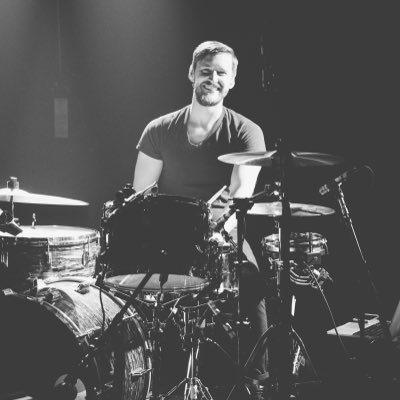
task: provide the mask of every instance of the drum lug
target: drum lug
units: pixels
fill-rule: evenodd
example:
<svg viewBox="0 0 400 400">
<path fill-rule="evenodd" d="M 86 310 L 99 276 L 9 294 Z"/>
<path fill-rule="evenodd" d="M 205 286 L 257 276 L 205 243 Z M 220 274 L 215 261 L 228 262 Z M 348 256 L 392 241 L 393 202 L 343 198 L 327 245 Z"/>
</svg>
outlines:
<svg viewBox="0 0 400 400">
<path fill-rule="evenodd" d="M 41 301 L 48 302 L 46 303 L 52 304 L 63 298 L 63 297 L 59 290 L 55 288 L 49 287 L 45 287 L 37 294 L 38 300 Z"/>
<path fill-rule="evenodd" d="M 132 369 L 130 372 L 130 376 L 131 382 L 132 382 L 147 374 L 153 370 L 150 368 L 146 368 L 146 369 L 139 367 L 140 368 Z"/>
<path fill-rule="evenodd" d="M 1 291 L 1 292 L 3 296 L 13 295 L 16 293 L 10 288 L 6 288 Z"/>
<path fill-rule="evenodd" d="M 89 281 L 83 281 L 78 284 L 75 290 L 78 293 L 82 294 L 86 294 L 90 292 L 90 288 L 91 282 Z"/>
</svg>

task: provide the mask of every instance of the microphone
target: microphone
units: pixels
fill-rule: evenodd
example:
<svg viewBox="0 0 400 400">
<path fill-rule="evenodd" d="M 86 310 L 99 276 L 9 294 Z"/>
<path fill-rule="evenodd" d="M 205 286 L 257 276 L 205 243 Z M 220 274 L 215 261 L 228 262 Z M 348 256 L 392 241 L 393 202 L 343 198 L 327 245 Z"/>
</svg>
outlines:
<svg viewBox="0 0 400 400">
<path fill-rule="evenodd" d="M 332 180 L 332 181 L 325 184 L 319 188 L 319 192 L 322 196 L 328 193 L 335 187 L 345 182 L 355 175 L 360 171 L 360 167 L 354 167 L 344 172 Z"/>
</svg>

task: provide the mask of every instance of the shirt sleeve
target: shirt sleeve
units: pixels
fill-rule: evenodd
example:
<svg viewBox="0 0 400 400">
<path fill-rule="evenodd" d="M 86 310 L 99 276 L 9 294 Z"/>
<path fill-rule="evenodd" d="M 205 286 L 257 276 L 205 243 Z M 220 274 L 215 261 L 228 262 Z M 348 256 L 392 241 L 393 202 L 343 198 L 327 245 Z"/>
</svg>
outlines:
<svg viewBox="0 0 400 400">
<path fill-rule="evenodd" d="M 162 160 L 162 156 L 160 151 L 161 147 L 161 143 L 160 142 L 161 138 L 160 134 L 160 130 L 155 121 L 151 121 L 145 128 L 142 134 L 136 147 L 136 149 L 142 152 L 150 157 L 160 160 Z"/>
<path fill-rule="evenodd" d="M 242 143 L 243 149 L 242 151 L 251 152 L 266 152 L 266 147 L 264 135 L 262 129 L 258 125 L 248 119 L 242 126 L 239 134 L 240 142 Z"/>
</svg>

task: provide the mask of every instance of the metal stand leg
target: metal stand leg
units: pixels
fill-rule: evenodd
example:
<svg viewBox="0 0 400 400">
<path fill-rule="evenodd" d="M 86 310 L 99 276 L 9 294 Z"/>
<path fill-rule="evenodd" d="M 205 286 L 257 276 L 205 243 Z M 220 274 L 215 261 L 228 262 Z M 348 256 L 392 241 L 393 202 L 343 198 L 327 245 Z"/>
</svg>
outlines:
<svg viewBox="0 0 400 400">
<path fill-rule="evenodd" d="M 184 394 L 184 400 L 201 400 L 199 399 L 213 400 L 213 399 L 208 389 L 201 381 L 197 376 L 198 372 L 198 359 L 200 347 L 200 343 L 199 339 L 196 339 L 196 343 L 191 347 L 190 352 L 188 363 L 187 374 L 186 378 L 181 381 L 168 392 L 163 396 L 161 396 L 161 400 L 167 399 L 183 385 L 185 385 Z"/>
</svg>

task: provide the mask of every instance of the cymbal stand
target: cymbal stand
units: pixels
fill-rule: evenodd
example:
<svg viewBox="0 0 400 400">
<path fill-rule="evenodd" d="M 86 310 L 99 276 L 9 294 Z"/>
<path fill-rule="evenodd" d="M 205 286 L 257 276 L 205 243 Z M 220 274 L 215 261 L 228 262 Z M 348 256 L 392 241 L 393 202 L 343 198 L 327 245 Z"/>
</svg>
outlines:
<svg viewBox="0 0 400 400">
<path fill-rule="evenodd" d="M 278 155 L 273 166 L 278 168 L 280 175 L 280 198 L 282 206 L 282 213 L 279 226 L 279 262 L 276 263 L 276 276 L 278 308 L 278 320 L 276 325 L 271 325 L 267 330 L 259 339 L 255 347 L 246 364 L 250 362 L 257 351 L 262 351 L 266 345 L 266 341 L 274 331 L 274 344 L 276 348 L 276 382 L 271 382 L 275 388 L 275 400 L 285 400 L 294 399 L 294 391 L 295 387 L 291 348 L 293 337 L 297 340 L 302 350 L 308 359 L 310 358 L 301 339 L 293 328 L 291 311 L 292 295 L 290 288 L 290 230 L 291 212 L 290 208 L 288 184 L 289 173 L 292 167 L 292 154 L 286 142 L 280 139 L 276 145 Z M 317 375 L 315 369 L 313 374 Z"/>
<path fill-rule="evenodd" d="M 292 154 L 286 143 L 278 140 L 277 149 L 279 155 L 277 165 L 281 175 L 281 194 L 282 212 L 279 235 L 280 251 L 281 262 L 277 269 L 277 287 L 279 314 L 279 321 L 276 327 L 279 331 L 277 337 L 278 355 L 280 355 L 277 364 L 277 395 L 279 400 L 285 400 L 290 398 L 294 384 L 291 368 L 291 353 L 290 348 L 292 331 L 291 303 L 292 297 L 290 291 L 290 229 L 289 224 L 291 216 L 288 185 L 289 172 L 292 166 Z"/>
<path fill-rule="evenodd" d="M 233 198 L 233 204 L 230 206 L 232 211 L 236 212 L 237 224 L 237 243 L 236 247 L 237 253 L 237 259 L 235 262 L 236 275 L 238 278 L 235 308 L 235 317 L 237 334 L 236 335 L 236 359 L 235 368 L 239 376 L 238 382 L 232 387 L 226 399 L 229 400 L 238 387 L 245 384 L 244 370 L 247 365 L 243 365 L 241 358 L 241 346 L 240 333 L 243 321 L 242 320 L 239 300 L 240 298 L 240 276 L 243 266 L 243 264 L 246 258 L 243 251 L 243 246 L 246 230 L 245 218 L 248 210 L 254 205 L 255 198 Z M 247 394 L 249 394 L 248 390 L 246 388 Z"/>
<path fill-rule="evenodd" d="M 11 234 L 15 236 L 22 232 L 22 228 L 18 225 L 18 220 L 13 217 L 15 217 L 14 208 L 14 196 L 11 194 L 10 196 L 9 209 L 10 211 L 0 209 L 0 232 L 6 232 Z M 7 181 L 7 188 L 11 189 L 12 194 L 12 190 L 19 189 L 19 183 L 16 177 L 10 177 L 10 180 Z"/>
<path fill-rule="evenodd" d="M 385 340 L 392 345 L 393 344 L 386 318 L 384 318 L 384 315 L 378 292 L 372 278 L 370 269 L 366 259 L 363 254 L 349 211 L 345 201 L 343 192 L 341 188 L 341 182 L 332 186 L 331 190 L 339 205 L 341 213 L 345 226 L 349 228 L 355 243 L 361 262 L 365 269 L 367 281 L 370 287 L 378 308 L 378 316 L 383 332 Z M 365 321 L 365 316 L 364 312 L 359 312 L 358 321 L 360 329 L 360 336 L 364 337 Z"/>
</svg>

